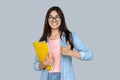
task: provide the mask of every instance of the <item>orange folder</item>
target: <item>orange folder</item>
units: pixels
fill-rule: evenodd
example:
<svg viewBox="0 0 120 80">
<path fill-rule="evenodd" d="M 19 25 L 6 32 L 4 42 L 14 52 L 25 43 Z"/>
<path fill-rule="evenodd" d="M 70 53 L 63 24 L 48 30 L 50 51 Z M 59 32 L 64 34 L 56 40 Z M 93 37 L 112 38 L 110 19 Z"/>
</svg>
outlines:
<svg viewBox="0 0 120 80">
<path fill-rule="evenodd" d="M 42 41 L 40 42 L 33 42 L 33 45 L 36 52 L 36 54 L 40 62 L 43 62 L 46 58 L 46 56 L 50 57 L 49 52 L 49 50 L 48 43 Z M 46 68 L 45 69 L 50 71 L 53 70 L 52 66 L 46 66 Z"/>
</svg>

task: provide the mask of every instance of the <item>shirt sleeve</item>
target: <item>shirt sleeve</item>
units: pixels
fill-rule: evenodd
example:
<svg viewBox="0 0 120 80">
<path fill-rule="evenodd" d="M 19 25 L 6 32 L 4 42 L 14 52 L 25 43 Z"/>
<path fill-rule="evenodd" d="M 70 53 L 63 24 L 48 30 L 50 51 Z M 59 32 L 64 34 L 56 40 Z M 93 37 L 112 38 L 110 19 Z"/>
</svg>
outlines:
<svg viewBox="0 0 120 80">
<path fill-rule="evenodd" d="M 34 63 L 33 61 L 33 66 L 35 71 L 40 71 L 39 66 L 40 62 L 38 60 L 37 56 L 35 54 Z"/>
<path fill-rule="evenodd" d="M 75 33 L 72 33 L 73 39 L 73 41 L 74 49 L 78 51 L 79 53 L 80 51 L 81 58 L 79 58 L 83 61 L 84 60 L 92 60 L 93 58 L 93 54 L 90 50 L 80 39 Z"/>
</svg>

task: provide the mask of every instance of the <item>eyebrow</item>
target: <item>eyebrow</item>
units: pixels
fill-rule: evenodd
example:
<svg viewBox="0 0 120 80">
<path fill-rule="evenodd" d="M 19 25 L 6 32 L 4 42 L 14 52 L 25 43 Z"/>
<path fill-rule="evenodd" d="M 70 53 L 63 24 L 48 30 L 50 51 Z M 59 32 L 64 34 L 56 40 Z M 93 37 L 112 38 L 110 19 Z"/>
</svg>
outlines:
<svg viewBox="0 0 120 80">
<path fill-rule="evenodd" d="M 57 15 L 54 17 L 59 16 L 59 17 L 61 16 Z M 52 17 L 54 16 L 50 15 L 48 16 L 52 16 Z"/>
</svg>

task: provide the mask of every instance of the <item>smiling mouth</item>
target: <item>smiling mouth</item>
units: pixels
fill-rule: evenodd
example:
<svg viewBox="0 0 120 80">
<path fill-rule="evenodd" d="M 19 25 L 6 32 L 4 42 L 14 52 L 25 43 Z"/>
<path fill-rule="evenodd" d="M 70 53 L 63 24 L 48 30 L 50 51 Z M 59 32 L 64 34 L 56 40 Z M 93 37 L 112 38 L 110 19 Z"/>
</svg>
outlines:
<svg viewBox="0 0 120 80">
<path fill-rule="evenodd" d="M 58 25 L 58 22 L 52 22 L 51 24 L 54 26 Z"/>
</svg>

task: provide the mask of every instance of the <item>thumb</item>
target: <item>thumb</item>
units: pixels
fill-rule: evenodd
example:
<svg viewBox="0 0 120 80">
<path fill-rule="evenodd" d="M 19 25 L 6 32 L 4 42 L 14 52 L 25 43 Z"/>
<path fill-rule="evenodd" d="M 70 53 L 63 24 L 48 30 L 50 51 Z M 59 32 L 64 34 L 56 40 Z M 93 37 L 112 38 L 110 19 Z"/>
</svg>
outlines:
<svg viewBox="0 0 120 80">
<path fill-rule="evenodd" d="M 71 49 L 71 45 L 70 45 L 69 41 L 67 41 L 68 49 Z"/>
</svg>

